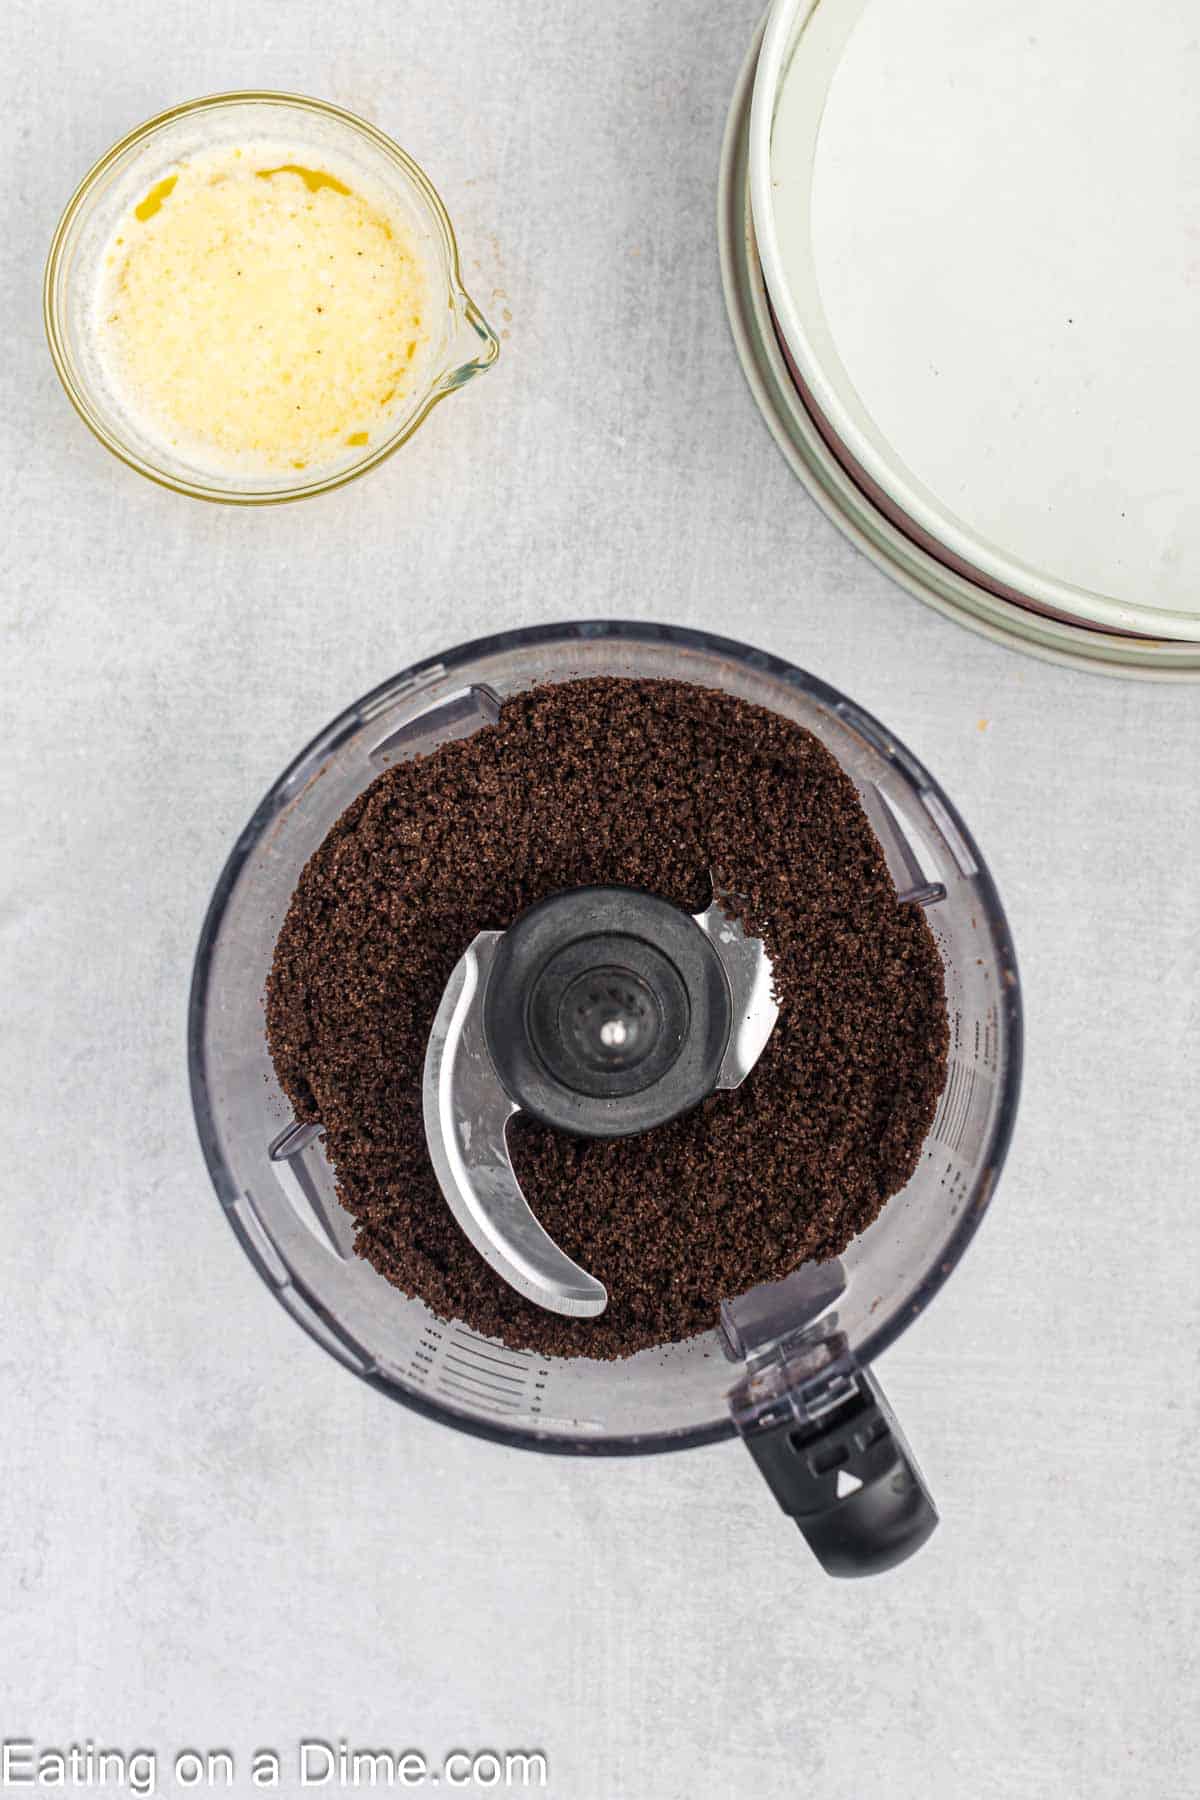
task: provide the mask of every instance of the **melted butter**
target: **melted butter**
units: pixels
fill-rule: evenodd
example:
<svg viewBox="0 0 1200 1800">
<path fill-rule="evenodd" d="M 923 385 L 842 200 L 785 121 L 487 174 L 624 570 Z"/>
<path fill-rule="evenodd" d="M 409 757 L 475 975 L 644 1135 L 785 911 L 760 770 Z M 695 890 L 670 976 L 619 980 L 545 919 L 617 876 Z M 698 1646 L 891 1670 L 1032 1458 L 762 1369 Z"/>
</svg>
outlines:
<svg viewBox="0 0 1200 1800">
<path fill-rule="evenodd" d="M 352 190 L 336 177 L 325 171 L 304 166 L 300 164 L 287 163 L 271 169 L 261 169 L 256 172 L 259 178 L 265 180 L 279 174 L 290 173 L 298 176 L 310 192 L 315 193 L 326 187 L 339 194 L 349 196 Z"/>
<path fill-rule="evenodd" d="M 193 156 L 149 189 L 137 203 L 110 242 L 108 272 L 97 310 L 104 322 L 106 357 L 146 427 L 167 442 L 188 444 L 190 455 L 205 467 L 312 469 L 376 440 L 395 401 L 402 404 L 418 379 L 416 353 L 431 341 L 421 322 L 430 312 L 427 267 L 401 216 L 370 191 L 304 160 L 282 160 L 278 146 L 250 144 Z"/>
<path fill-rule="evenodd" d="M 134 217 L 144 223 L 159 212 L 164 201 L 171 195 L 177 184 L 178 176 L 170 176 L 161 180 L 151 188 L 145 197 L 134 209 Z"/>
</svg>

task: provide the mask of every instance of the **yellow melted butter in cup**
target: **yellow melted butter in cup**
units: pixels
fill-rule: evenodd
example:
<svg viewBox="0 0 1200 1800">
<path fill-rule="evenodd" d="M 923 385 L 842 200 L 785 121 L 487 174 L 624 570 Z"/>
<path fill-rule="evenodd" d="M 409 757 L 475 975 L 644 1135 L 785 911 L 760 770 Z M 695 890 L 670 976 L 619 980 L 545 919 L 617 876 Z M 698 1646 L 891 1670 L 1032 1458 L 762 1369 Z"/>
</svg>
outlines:
<svg viewBox="0 0 1200 1800">
<path fill-rule="evenodd" d="M 216 469 L 309 469 L 346 460 L 347 451 L 379 444 L 410 395 L 430 339 L 431 288 L 428 266 L 399 210 L 356 186 L 354 175 L 280 155 L 278 146 L 243 143 L 191 157 L 157 180 L 132 204 L 109 241 L 96 322 L 98 345 L 132 413 L 173 447 Z"/>
</svg>

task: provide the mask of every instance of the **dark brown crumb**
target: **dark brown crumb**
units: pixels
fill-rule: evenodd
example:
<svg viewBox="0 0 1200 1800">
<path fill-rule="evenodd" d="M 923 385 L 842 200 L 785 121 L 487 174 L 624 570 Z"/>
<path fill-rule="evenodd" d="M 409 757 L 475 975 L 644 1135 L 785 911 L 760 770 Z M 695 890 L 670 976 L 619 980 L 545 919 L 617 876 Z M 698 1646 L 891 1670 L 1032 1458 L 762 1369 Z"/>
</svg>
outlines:
<svg viewBox="0 0 1200 1800">
<path fill-rule="evenodd" d="M 901 905 L 852 783 L 813 735 L 771 713 L 688 684 L 598 679 L 537 688 L 506 702 L 497 725 L 383 773 L 337 822 L 304 870 L 279 937 L 266 997 L 269 1042 L 277 1073 L 299 1119 L 322 1122 L 342 1201 L 357 1222 L 357 1250 L 400 1289 L 479 1332 L 546 1353 L 612 1358 L 712 1327 L 721 1299 L 843 1250 L 913 1173 L 945 1079 L 948 1042 L 942 963 L 921 910 Z M 635 1140 L 582 1142 L 517 1119 L 509 1134 L 515 1168 L 533 1208 L 552 1236 L 610 1290 L 605 1314 L 576 1322 L 529 1305 L 488 1268 L 453 1222 L 427 1158 L 420 1089 L 427 1036 L 448 975 L 478 930 L 504 927 L 544 895 L 588 883 L 640 885 L 694 912 L 710 903 L 712 883 L 736 894 L 743 923 L 768 942 L 782 1014 L 760 1063 L 739 1091 L 714 1095 L 696 1112 Z"/>
</svg>

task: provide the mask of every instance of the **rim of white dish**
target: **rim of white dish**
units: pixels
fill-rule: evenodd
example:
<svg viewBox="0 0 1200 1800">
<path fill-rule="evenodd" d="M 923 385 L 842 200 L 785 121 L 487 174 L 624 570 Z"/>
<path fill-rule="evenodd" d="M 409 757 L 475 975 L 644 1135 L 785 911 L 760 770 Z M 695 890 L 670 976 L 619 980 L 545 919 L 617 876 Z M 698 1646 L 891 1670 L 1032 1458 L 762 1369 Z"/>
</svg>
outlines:
<svg viewBox="0 0 1200 1800">
<path fill-rule="evenodd" d="M 948 514 L 930 494 L 904 475 L 860 427 L 820 358 L 787 281 L 774 214 L 771 151 L 777 100 L 793 56 L 803 53 L 798 37 L 823 0 L 774 0 L 766 21 L 752 94 L 749 149 L 751 213 L 766 286 L 783 340 L 814 405 L 838 444 L 913 526 L 970 569 L 1062 620 L 1152 639 L 1185 642 L 1200 640 L 1200 612 L 1175 611 L 1122 601 L 1053 578 L 982 540 Z"/>
</svg>

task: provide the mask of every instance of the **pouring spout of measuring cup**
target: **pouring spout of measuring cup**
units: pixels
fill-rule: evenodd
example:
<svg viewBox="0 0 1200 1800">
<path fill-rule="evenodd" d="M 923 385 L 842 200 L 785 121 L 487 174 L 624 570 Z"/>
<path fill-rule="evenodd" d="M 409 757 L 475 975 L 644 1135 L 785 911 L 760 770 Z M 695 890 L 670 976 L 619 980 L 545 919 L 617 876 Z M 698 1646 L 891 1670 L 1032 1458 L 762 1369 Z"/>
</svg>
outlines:
<svg viewBox="0 0 1200 1800">
<path fill-rule="evenodd" d="M 445 372 L 437 383 L 437 393 L 442 394 L 453 392 L 494 364 L 500 354 L 500 340 L 474 301 L 462 288 L 456 288 L 451 295 L 453 319 L 447 353 Z"/>
</svg>

